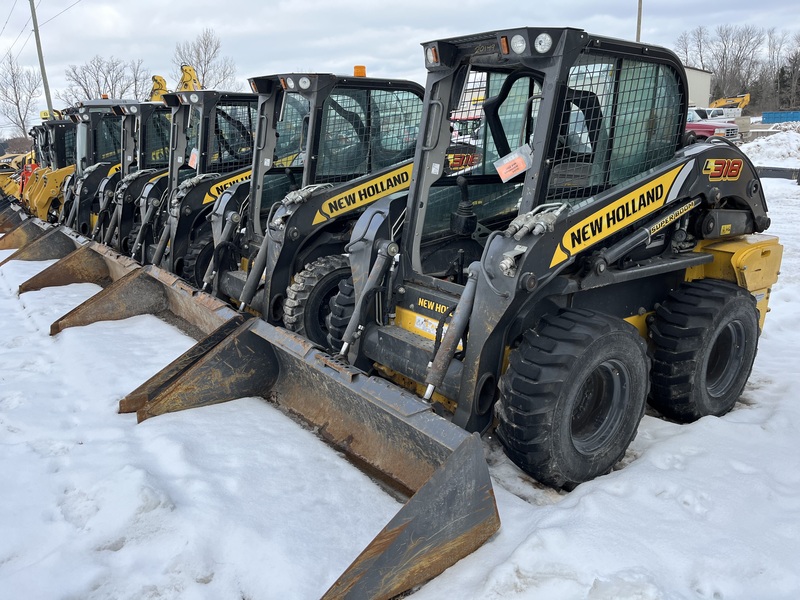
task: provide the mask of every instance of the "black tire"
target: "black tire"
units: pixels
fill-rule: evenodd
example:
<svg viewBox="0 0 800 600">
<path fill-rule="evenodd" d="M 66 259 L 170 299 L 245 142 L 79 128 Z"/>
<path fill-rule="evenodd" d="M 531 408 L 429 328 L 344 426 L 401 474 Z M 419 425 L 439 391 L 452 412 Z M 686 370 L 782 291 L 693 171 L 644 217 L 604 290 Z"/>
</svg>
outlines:
<svg viewBox="0 0 800 600">
<path fill-rule="evenodd" d="M 339 282 L 350 277 L 350 266 L 347 257 L 342 255 L 323 256 L 306 265 L 305 269 L 294 276 L 294 281 L 288 288 L 283 313 L 283 321 L 286 328 L 303 336 L 320 346 L 327 347 L 328 335 L 326 319 L 330 311 L 330 301 L 339 292 Z"/>
<path fill-rule="evenodd" d="M 755 298 L 746 290 L 732 283 L 718 280 L 704 280 L 684 284 L 656 309 L 650 332 L 652 342 L 653 368 L 651 374 L 652 384 L 650 404 L 663 415 L 679 422 L 690 422 L 709 415 L 720 416 L 730 411 L 742 393 L 751 372 L 757 349 L 759 330 L 759 318 Z"/>
<path fill-rule="evenodd" d="M 691 131 L 686 131 L 684 134 L 683 146 L 688 146 L 697 143 L 697 136 L 695 132 Z"/>
<path fill-rule="evenodd" d="M 120 240 L 118 251 L 127 256 L 131 255 L 136 238 L 141 228 L 141 223 L 137 222 L 132 226 L 128 235 Z"/>
<path fill-rule="evenodd" d="M 355 309 L 355 294 L 353 280 L 351 276 L 339 281 L 338 292 L 330 301 L 329 306 L 330 310 L 326 318 L 326 324 L 328 332 L 328 347 L 338 352 L 342 347 L 344 334 Z"/>
<path fill-rule="evenodd" d="M 542 483 L 567 489 L 606 473 L 621 459 L 635 435 L 645 407 L 649 384 L 648 376 L 649 364 L 645 342 L 633 326 L 618 318 L 586 310 L 568 309 L 555 316 L 545 315 L 537 329 L 526 331 L 519 346 L 509 354 L 509 368 L 500 380 L 500 397 L 494 408 L 498 423 L 496 432 L 509 458 L 522 469 Z"/>
<path fill-rule="evenodd" d="M 210 263 L 214 252 L 213 234 L 209 227 L 200 231 L 195 239 L 190 243 L 183 261 L 181 276 L 189 283 L 198 289 L 203 288 L 203 278 Z"/>
</svg>

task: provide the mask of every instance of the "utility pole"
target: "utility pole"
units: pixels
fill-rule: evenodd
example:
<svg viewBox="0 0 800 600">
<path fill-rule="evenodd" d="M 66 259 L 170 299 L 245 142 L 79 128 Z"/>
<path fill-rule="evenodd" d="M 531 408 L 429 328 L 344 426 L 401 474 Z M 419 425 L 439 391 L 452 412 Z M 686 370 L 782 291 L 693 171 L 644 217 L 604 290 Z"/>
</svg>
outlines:
<svg viewBox="0 0 800 600">
<path fill-rule="evenodd" d="M 638 0 L 638 12 L 637 19 L 636 38 L 636 42 L 640 42 L 641 29 L 642 13 L 642 4 L 643 0 Z"/>
<path fill-rule="evenodd" d="M 43 56 L 39 32 L 38 23 L 35 10 L 34 0 L 30 0 L 30 6 L 35 37 L 37 48 L 40 67 L 48 112 L 48 119 L 54 119 L 54 114 L 53 109 Z"/>
</svg>

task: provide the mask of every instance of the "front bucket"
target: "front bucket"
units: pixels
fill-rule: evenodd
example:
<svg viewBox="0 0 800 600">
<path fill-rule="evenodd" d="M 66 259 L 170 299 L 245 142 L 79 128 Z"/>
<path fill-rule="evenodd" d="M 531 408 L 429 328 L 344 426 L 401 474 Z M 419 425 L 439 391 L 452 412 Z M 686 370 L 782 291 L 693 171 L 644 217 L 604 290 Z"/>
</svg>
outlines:
<svg viewBox="0 0 800 600">
<path fill-rule="evenodd" d="M 273 326 L 257 318 L 244 323 L 147 401 L 137 414 L 139 421 L 160 414 L 251 396 L 264 396 L 314 427 L 324 439 L 376 476 L 413 496 L 406 505 L 332 586 L 325 598 L 389 598 L 429 579 L 482 545 L 500 526 L 491 482 L 479 439 L 434 413 L 428 404 L 381 378 L 373 377 L 322 352 L 314 344 L 293 333 Z"/>
<path fill-rule="evenodd" d="M 25 219 L 16 226 L 6 232 L 0 240 L 0 250 L 21 249 L 34 240 L 45 234 L 46 230 L 49 226 L 43 222 L 32 219 Z"/>
<path fill-rule="evenodd" d="M 135 269 L 136 263 L 131 261 L 132 268 L 115 280 L 102 290 L 53 323 L 51 327 L 51 336 L 68 327 L 87 325 L 102 320 L 119 320 L 142 314 L 153 314 L 174 325 L 195 339 L 201 339 L 238 314 L 229 305 L 214 297 L 198 291 L 178 277 L 152 265 Z M 107 266 L 122 265 L 113 259 Z"/>
<path fill-rule="evenodd" d="M 139 266 L 133 259 L 119 254 L 106 246 L 80 238 L 83 243 L 74 237 L 66 235 L 57 230 L 53 230 L 11 256 L 8 260 L 41 260 L 64 257 L 20 285 L 19 294 L 48 287 L 88 282 L 105 287 Z"/>
<path fill-rule="evenodd" d="M 69 254 L 88 241 L 84 238 L 78 236 L 70 231 L 56 226 L 43 229 L 43 234 L 35 237 L 27 243 L 20 246 L 18 250 L 1 262 L 0 265 L 13 260 L 36 261 L 59 259 Z"/>
<path fill-rule="evenodd" d="M 236 330 L 247 318 L 252 318 L 251 315 L 238 314 L 208 335 L 163 369 L 126 396 L 119 404 L 119 413 L 127 413 L 136 412 L 140 410 L 186 370 L 193 365 Z"/>
<path fill-rule="evenodd" d="M 0 211 L 0 233 L 6 233 L 20 224 L 24 220 L 27 218 L 20 206 L 16 204 L 11 204 Z"/>
</svg>

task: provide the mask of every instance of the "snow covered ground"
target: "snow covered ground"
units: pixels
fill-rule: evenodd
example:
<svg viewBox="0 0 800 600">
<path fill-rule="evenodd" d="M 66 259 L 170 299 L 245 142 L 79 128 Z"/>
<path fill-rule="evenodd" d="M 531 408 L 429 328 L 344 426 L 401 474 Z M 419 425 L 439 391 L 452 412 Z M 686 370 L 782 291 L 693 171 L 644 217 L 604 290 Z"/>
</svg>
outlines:
<svg viewBox="0 0 800 600">
<path fill-rule="evenodd" d="M 15 295 L 18 284 L 50 264 L 11 261 L 0 270 L 0 599 L 299 599 L 319 597 L 400 506 L 308 432 L 262 400 L 254 398 L 158 417 L 137 425 L 133 415 L 117 415 L 117 400 L 191 345 L 191 339 L 150 315 L 70 329 L 50 338 L 49 323 L 99 290 L 89 283 Z M 773 226 L 785 247 L 781 277 L 775 288 L 754 369 L 742 400 L 729 415 L 680 426 L 647 414 L 623 462 L 614 472 L 563 494 L 533 483 L 512 466 L 492 440 L 486 444 L 502 521 L 502 530 L 480 549 L 414 593 L 415 600 L 464 599 L 794 599 L 800 597 L 800 409 L 800 350 L 793 340 L 800 317 L 800 234 L 792 225 L 800 220 L 800 186 L 790 180 L 764 180 Z M 776 135 L 765 139 L 774 146 L 788 144 Z"/>
</svg>

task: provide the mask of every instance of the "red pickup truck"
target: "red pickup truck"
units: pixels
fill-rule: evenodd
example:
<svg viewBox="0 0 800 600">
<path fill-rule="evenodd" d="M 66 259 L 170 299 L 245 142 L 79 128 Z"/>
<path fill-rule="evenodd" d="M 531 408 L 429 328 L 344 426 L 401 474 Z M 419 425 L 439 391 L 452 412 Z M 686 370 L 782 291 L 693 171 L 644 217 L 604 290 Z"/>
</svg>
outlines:
<svg viewBox="0 0 800 600">
<path fill-rule="evenodd" d="M 686 145 L 694 143 L 699 140 L 704 140 L 714 135 L 724 137 L 733 142 L 741 141 L 739 127 L 734 123 L 716 121 L 704 120 L 699 117 L 695 111 L 689 109 L 684 137 L 684 144 Z"/>
</svg>

